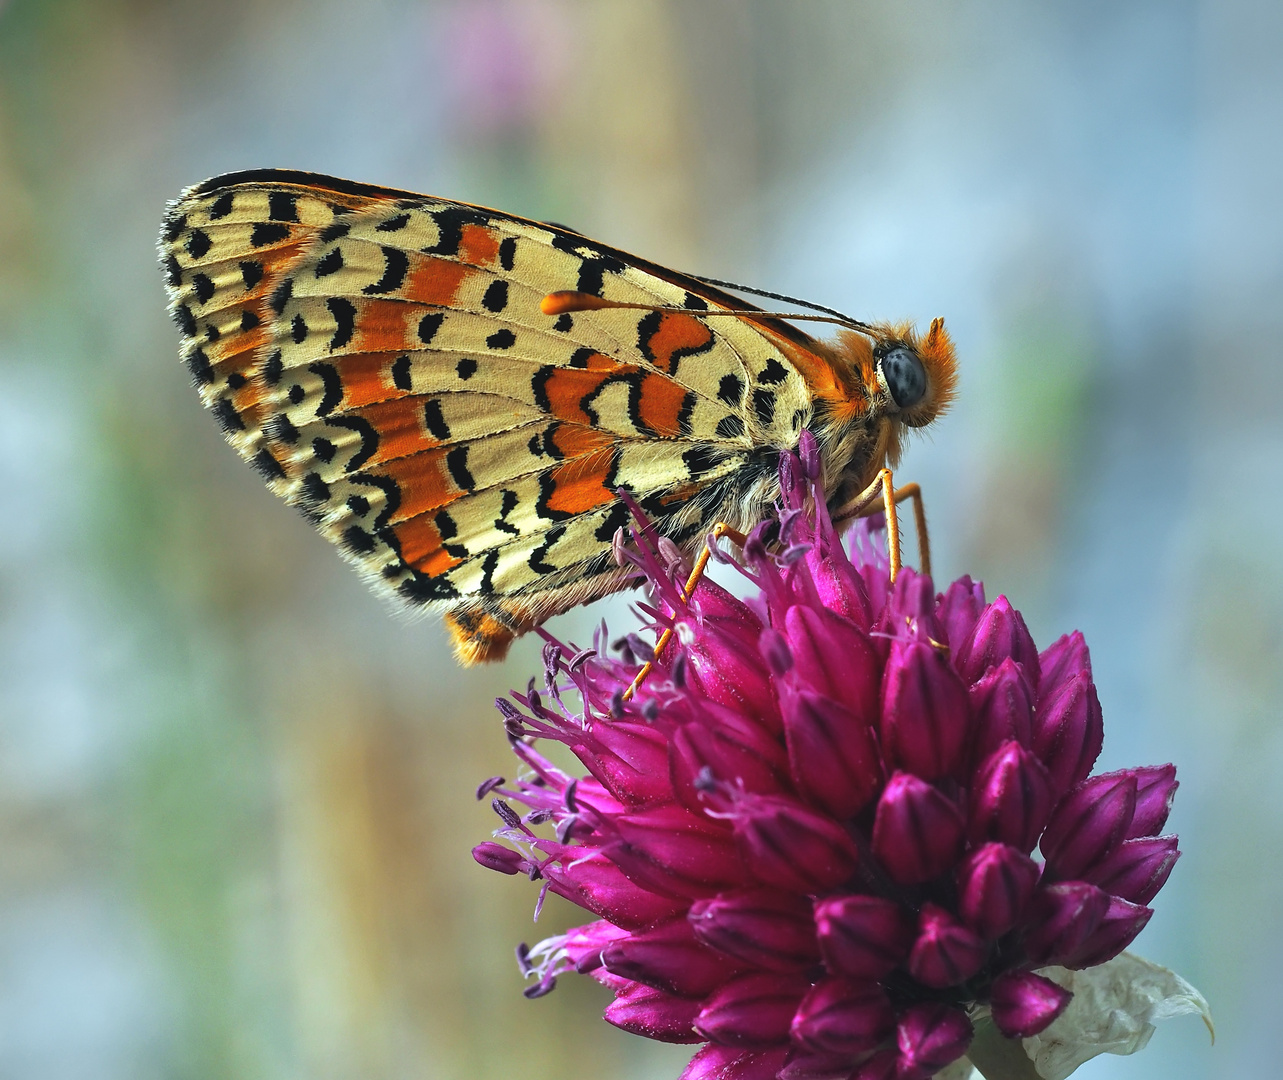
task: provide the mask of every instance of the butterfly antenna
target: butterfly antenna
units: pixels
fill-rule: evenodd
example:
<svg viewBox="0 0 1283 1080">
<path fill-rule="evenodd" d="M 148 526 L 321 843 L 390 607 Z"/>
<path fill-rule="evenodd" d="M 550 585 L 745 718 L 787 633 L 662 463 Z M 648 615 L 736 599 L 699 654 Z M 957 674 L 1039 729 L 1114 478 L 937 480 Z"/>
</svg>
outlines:
<svg viewBox="0 0 1283 1080">
<path fill-rule="evenodd" d="M 756 288 L 729 281 L 696 275 L 692 275 L 697 280 L 713 286 L 730 289 L 797 305 L 837 317 L 842 323 L 866 329 L 869 325 L 852 318 L 837 310 L 789 295 Z"/>
<path fill-rule="evenodd" d="M 718 316 L 739 316 L 751 318 L 775 318 L 838 324 L 872 336 L 873 328 L 869 325 L 817 305 L 805 305 L 830 313 L 821 315 L 765 311 L 755 308 L 733 309 L 705 309 L 646 303 L 636 303 L 608 300 L 591 294 L 568 290 L 551 292 L 544 296 L 540 305 L 542 313 L 549 316 L 588 310 L 617 309 L 634 309 L 685 314 L 703 317 Z M 788 302 L 805 304 L 787 297 L 777 297 Z"/>
</svg>

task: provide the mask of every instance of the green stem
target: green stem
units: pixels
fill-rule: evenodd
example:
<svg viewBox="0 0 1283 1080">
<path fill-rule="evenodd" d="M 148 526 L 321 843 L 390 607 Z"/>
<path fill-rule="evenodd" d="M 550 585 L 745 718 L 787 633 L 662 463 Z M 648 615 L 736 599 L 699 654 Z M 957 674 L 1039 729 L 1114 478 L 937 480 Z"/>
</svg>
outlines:
<svg viewBox="0 0 1283 1080">
<path fill-rule="evenodd" d="M 986 1080 L 1042 1080 L 1025 1052 L 1020 1040 L 1006 1038 L 996 1028 L 989 1017 L 975 1022 L 975 1034 L 966 1055 Z"/>
</svg>

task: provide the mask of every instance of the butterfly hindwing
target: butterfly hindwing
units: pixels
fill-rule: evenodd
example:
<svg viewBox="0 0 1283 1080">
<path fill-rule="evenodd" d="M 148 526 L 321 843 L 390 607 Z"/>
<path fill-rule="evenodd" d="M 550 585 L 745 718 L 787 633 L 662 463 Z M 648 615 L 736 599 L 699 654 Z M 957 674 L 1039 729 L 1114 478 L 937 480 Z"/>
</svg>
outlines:
<svg viewBox="0 0 1283 1080">
<path fill-rule="evenodd" d="M 675 541 L 689 543 L 719 519 L 744 523 L 772 494 L 777 449 L 794 446 L 810 415 L 814 371 L 824 366 L 803 335 L 779 322 L 700 315 L 729 297 L 563 229 L 476 207 L 303 174 L 269 172 L 217 178 L 186 192 L 171 208 L 161 242 L 173 313 L 184 336 L 183 353 L 203 397 L 231 442 L 280 495 L 304 510 L 377 585 L 409 602 L 444 608 L 465 659 L 501 654 L 509 639 L 558 611 L 618 589 L 625 579 L 611 558 L 611 538 L 629 518 L 617 491 L 629 490 Z M 615 309 L 546 316 L 539 306 L 545 294 L 567 288 L 619 301 L 685 308 L 688 313 Z"/>
</svg>

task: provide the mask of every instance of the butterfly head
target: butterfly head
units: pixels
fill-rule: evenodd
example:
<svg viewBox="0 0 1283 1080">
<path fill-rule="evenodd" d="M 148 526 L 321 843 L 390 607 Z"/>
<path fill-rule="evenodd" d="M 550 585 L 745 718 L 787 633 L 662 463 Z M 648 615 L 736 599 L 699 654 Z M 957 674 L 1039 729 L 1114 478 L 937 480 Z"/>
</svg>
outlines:
<svg viewBox="0 0 1283 1080">
<path fill-rule="evenodd" d="M 871 350 L 872 370 L 866 372 L 866 383 L 872 397 L 880 400 L 884 414 L 894 417 L 905 426 L 916 428 L 928 425 L 945 410 L 955 394 L 956 374 L 954 347 L 941 318 L 932 321 L 927 334 L 921 337 L 908 325 L 875 327 Z"/>
</svg>

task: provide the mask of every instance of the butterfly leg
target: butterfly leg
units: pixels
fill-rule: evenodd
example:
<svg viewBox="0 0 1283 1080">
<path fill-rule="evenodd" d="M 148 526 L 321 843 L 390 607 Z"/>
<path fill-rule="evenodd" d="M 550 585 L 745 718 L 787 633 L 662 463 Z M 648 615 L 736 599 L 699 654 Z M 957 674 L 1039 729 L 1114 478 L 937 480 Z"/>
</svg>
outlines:
<svg viewBox="0 0 1283 1080">
<path fill-rule="evenodd" d="M 654 668 L 655 663 L 672 638 L 674 631 L 670 628 L 665 629 L 656 643 L 653 658 L 645 663 L 623 695 L 624 700 L 630 700 L 642 683 L 649 675 Z M 710 544 L 706 541 L 702 551 L 697 559 L 682 591 L 683 600 L 689 600 L 704 574 L 711 555 Z M 747 539 L 743 534 L 724 523 L 718 522 L 711 531 L 713 539 L 728 538 L 737 545 L 743 545 Z"/>
<path fill-rule="evenodd" d="M 919 563 L 921 572 L 927 575 L 931 574 L 930 547 L 924 505 L 919 485 L 913 482 L 895 490 L 891 470 L 884 468 L 863 492 L 834 512 L 833 519 L 838 526 L 856 517 L 871 516 L 880 512 L 886 515 L 891 582 L 895 581 L 901 566 L 901 543 L 896 505 L 908 499 L 912 499 L 919 550 Z M 881 505 L 877 505 L 880 496 Z"/>
</svg>

